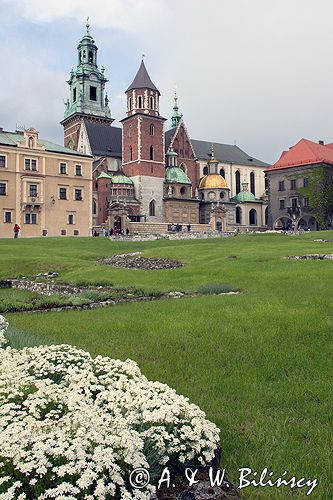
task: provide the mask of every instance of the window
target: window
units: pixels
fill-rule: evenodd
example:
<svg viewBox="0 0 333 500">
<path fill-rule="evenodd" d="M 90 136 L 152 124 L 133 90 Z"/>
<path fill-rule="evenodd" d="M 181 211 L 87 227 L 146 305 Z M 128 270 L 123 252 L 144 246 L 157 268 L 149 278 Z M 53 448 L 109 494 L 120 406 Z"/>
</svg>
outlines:
<svg viewBox="0 0 333 500">
<path fill-rule="evenodd" d="M 78 176 L 82 176 L 82 166 L 80 165 L 76 165 L 75 168 L 75 175 Z"/>
<path fill-rule="evenodd" d="M 82 199 L 82 189 L 80 188 L 75 188 L 74 194 L 76 202 L 77 201 L 81 201 Z"/>
<path fill-rule="evenodd" d="M 285 190 L 284 179 L 283 181 L 279 181 L 279 191 L 283 191 Z"/>
<path fill-rule="evenodd" d="M 280 209 L 285 209 L 285 201 L 286 200 L 282 199 L 280 201 Z"/>
<path fill-rule="evenodd" d="M 59 189 L 59 199 L 64 200 L 68 199 L 67 198 L 67 188 L 61 187 Z"/>
<path fill-rule="evenodd" d="M 65 229 L 61 229 L 61 230 L 60 234 L 64 236 L 68 233 L 67 232 Z"/>
<path fill-rule="evenodd" d="M 130 125 L 129 128 L 128 133 L 128 137 L 131 138 L 132 136 L 132 125 Z"/>
<path fill-rule="evenodd" d="M 32 197 L 37 197 L 38 195 L 37 188 L 37 184 L 29 184 L 29 196 Z"/>
<path fill-rule="evenodd" d="M 220 198 L 223 199 L 225 195 L 223 191 L 221 191 L 220 194 Z"/>
<path fill-rule="evenodd" d="M 73 231 L 74 236 L 79 236 L 79 231 L 80 230 L 74 229 L 74 233 Z"/>
<path fill-rule="evenodd" d="M 6 157 L 4 155 L 0 155 L 0 168 L 5 168 L 6 166 Z"/>
<path fill-rule="evenodd" d="M 6 183 L 0 183 L 0 196 L 5 196 L 7 193 L 7 187 Z"/>
<path fill-rule="evenodd" d="M 96 201 L 97 200 L 93 199 L 93 206 L 92 204 L 93 208 L 93 215 L 96 215 L 97 213 L 97 206 Z"/>
<path fill-rule="evenodd" d="M 68 214 L 67 222 L 69 225 L 73 225 L 74 223 L 74 214 Z"/>
<path fill-rule="evenodd" d="M 235 174 L 236 186 L 236 194 L 238 194 L 240 192 L 241 188 L 240 177 L 240 173 L 238 169 Z"/>
<path fill-rule="evenodd" d="M 132 147 L 131 145 L 129 149 L 130 157 L 130 161 L 134 160 L 133 159 L 133 154 Z"/>
<path fill-rule="evenodd" d="M 89 51 L 88 56 L 88 61 L 89 63 L 93 63 L 93 52 L 91 51 Z"/>
<path fill-rule="evenodd" d="M 154 147 L 152 146 L 150 146 L 150 160 L 154 160 Z"/>
<path fill-rule="evenodd" d="M 155 216 L 155 202 L 156 201 L 152 200 L 149 205 L 149 216 Z"/>
<path fill-rule="evenodd" d="M 298 201 L 298 199 L 296 198 L 292 198 L 292 206 L 293 208 L 297 207 Z"/>
<path fill-rule="evenodd" d="M 132 99 L 130 96 L 129 101 L 129 110 L 132 110 Z"/>
<path fill-rule="evenodd" d="M 223 168 L 221 168 L 220 171 L 220 175 L 223 177 L 225 177 L 225 172 Z"/>
<path fill-rule="evenodd" d="M 206 165 L 203 169 L 203 175 L 208 175 L 208 168 Z"/>
<path fill-rule="evenodd" d="M 240 207 L 236 207 L 236 224 L 241 224 L 241 209 Z"/>
<path fill-rule="evenodd" d="M 250 175 L 250 191 L 251 191 L 254 196 L 255 194 L 255 176 L 254 172 L 251 172 Z"/>
<path fill-rule="evenodd" d="M 249 224 L 252 225 L 257 225 L 257 213 L 255 209 L 251 209 L 249 212 Z"/>
<path fill-rule="evenodd" d="M 25 159 L 25 170 L 37 171 L 37 160 L 33 159 Z"/>
<path fill-rule="evenodd" d="M 268 178 L 266 174 L 264 178 L 264 183 L 265 191 L 268 190 Z"/>
<path fill-rule="evenodd" d="M 152 95 L 149 99 L 149 105 L 150 109 L 152 109 L 153 111 L 154 107 L 154 101 Z"/>
<path fill-rule="evenodd" d="M 75 87 L 73 90 L 73 102 L 76 102 L 77 96 L 77 90 Z"/>
<path fill-rule="evenodd" d="M 185 195 L 186 193 L 186 188 L 185 187 L 181 187 L 180 189 L 180 193 L 181 195 Z"/>
<path fill-rule="evenodd" d="M 308 187 L 309 185 L 309 180 L 308 178 L 304 178 L 303 181 L 303 187 Z"/>
<path fill-rule="evenodd" d="M 7 223 L 12 223 L 12 212 L 10 211 L 5 211 L 4 214 L 4 222 Z"/>
<path fill-rule="evenodd" d="M 154 125 L 152 124 L 150 124 L 150 136 L 154 136 Z"/>
<path fill-rule="evenodd" d="M 28 146 L 29 148 L 33 148 L 33 137 L 29 137 L 28 142 Z"/>
<path fill-rule="evenodd" d="M 141 110 L 142 106 L 142 98 L 140 95 L 138 98 L 138 108 L 140 108 Z"/>
<path fill-rule="evenodd" d="M 60 163 L 59 166 L 59 173 L 62 174 L 67 174 L 67 164 L 65 163 Z"/>
<path fill-rule="evenodd" d="M 296 190 L 296 179 L 292 179 L 290 182 L 290 189 L 292 190 Z"/>
<path fill-rule="evenodd" d="M 95 101 L 97 101 L 97 87 L 93 86 L 90 86 L 90 100 Z"/>
<path fill-rule="evenodd" d="M 305 207 L 309 207 L 309 198 L 304 198 L 303 202 L 303 206 Z"/>
<path fill-rule="evenodd" d="M 25 224 L 37 224 L 37 214 L 33 213 L 26 213 L 25 216 Z"/>
</svg>

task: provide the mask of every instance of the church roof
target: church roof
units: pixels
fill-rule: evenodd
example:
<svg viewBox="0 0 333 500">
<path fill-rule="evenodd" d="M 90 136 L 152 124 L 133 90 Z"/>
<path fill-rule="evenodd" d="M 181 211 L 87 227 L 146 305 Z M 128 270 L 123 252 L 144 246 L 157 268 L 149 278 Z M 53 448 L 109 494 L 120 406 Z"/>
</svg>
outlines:
<svg viewBox="0 0 333 500">
<path fill-rule="evenodd" d="M 111 126 L 107 124 L 102 124 L 86 121 L 85 124 L 91 149 L 93 156 L 109 156 L 118 158 L 122 158 L 122 129 L 120 128 Z"/>
<path fill-rule="evenodd" d="M 255 202 L 256 200 L 256 199 L 252 192 L 243 190 L 244 191 L 240 191 L 233 199 L 241 203 L 246 202 Z"/>
<path fill-rule="evenodd" d="M 127 92 L 133 89 L 140 89 L 145 88 L 159 92 L 158 90 L 151 80 L 146 68 L 143 60 L 142 60 L 138 71 L 132 83 L 128 88 L 126 91 Z"/>
<path fill-rule="evenodd" d="M 167 183 L 191 184 L 190 180 L 184 171 L 179 167 L 167 167 L 166 170 L 165 175 L 165 179 Z"/>
<path fill-rule="evenodd" d="M 326 145 L 314 142 L 303 138 L 295 145 L 287 151 L 283 151 L 278 161 L 271 167 L 266 170 L 270 171 L 305 165 L 324 163 L 333 165 L 333 148 L 331 143 Z"/>
</svg>

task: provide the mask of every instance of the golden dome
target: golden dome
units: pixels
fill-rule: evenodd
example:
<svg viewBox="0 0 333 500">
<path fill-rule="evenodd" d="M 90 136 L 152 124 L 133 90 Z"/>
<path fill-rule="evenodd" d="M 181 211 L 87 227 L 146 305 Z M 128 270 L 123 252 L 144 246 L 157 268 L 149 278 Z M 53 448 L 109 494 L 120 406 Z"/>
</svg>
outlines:
<svg viewBox="0 0 333 500">
<path fill-rule="evenodd" d="M 199 189 L 221 189 L 228 188 L 225 178 L 218 174 L 209 174 L 204 176 L 201 180 L 199 185 Z"/>
</svg>

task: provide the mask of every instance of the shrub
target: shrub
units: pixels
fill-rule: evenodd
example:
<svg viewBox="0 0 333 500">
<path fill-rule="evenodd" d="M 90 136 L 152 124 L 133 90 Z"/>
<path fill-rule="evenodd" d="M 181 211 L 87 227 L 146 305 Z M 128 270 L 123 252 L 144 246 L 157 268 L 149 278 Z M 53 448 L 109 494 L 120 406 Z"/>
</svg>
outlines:
<svg viewBox="0 0 333 500">
<path fill-rule="evenodd" d="M 197 290 L 200 294 L 207 295 L 226 293 L 228 293 L 236 290 L 233 287 L 228 284 L 222 283 L 208 283 L 210 284 L 201 285 Z"/>
<path fill-rule="evenodd" d="M 217 445 L 219 434 L 217 427 L 206 419 L 202 411 L 165 384 L 149 381 L 141 373 L 136 363 L 130 360 L 124 362 L 100 356 L 92 360 L 89 353 L 68 345 L 28 347 L 21 350 L 0 347 L 0 498 L 32 498 L 40 500 L 46 498 L 133 499 L 149 499 L 155 487 L 148 485 L 139 490 L 133 490 L 128 478 L 132 470 L 139 467 L 149 468 L 152 477 L 168 464 L 206 464 L 212 460 Z M 4 318 L 0 315 L 0 346 L 6 347 L 5 330 L 7 326 Z"/>
</svg>

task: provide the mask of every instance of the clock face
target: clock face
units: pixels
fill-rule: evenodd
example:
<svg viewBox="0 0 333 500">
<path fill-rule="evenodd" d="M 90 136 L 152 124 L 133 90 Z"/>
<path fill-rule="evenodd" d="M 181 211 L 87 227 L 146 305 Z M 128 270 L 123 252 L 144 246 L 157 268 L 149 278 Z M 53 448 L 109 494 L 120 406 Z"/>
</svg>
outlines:
<svg viewBox="0 0 333 500">
<path fill-rule="evenodd" d="M 214 192 L 209 192 L 209 197 L 211 200 L 215 199 L 216 195 Z"/>
</svg>

